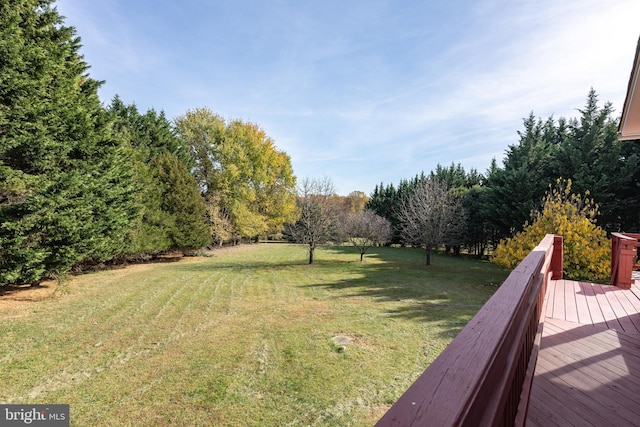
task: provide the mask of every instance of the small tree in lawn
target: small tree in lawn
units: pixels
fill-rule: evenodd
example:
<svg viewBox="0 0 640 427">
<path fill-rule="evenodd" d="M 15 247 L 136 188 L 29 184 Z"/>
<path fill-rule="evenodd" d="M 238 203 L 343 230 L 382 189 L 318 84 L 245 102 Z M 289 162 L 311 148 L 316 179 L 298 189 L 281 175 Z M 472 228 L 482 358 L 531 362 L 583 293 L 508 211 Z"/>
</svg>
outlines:
<svg viewBox="0 0 640 427">
<path fill-rule="evenodd" d="M 336 213 L 331 198 L 336 192 L 335 187 L 330 179 L 326 177 L 320 180 L 305 178 L 298 188 L 298 207 L 300 215 L 296 222 L 286 227 L 285 233 L 292 242 L 308 245 L 309 255 L 309 264 L 313 263 L 315 249 L 319 245 L 331 240 L 336 235 Z"/>
<path fill-rule="evenodd" d="M 351 244 L 359 250 L 360 254 L 360 261 L 362 262 L 365 254 L 370 247 L 387 243 L 392 238 L 392 230 L 390 221 L 378 215 L 373 210 L 366 210 L 359 212 L 351 212 L 345 215 L 342 225 L 344 236 Z"/>
<path fill-rule="evenodd" d="M 453 229 L 462 225 L 463 211 L 461 199 L 448 189 L 445 183 L 435 179 L 429 179 L 418 183 L 413 192 L 403 200 L 398 216 L 400 223 L 402 240 L 416 247 L 421 247 L 425 249 L 425 265 L 431 265 L 431 250 L 444 243 L 446 238 L 451 235 Z"/>
<path fill-rule="evenodd" d="M 527 254 L 543 239 L 546 234 L 555 234 L 563 236 L 564 246 L 563 264 L 567 277 L 574 279 L 585 279 L 595 281 L 605 281 L 609 279 L 610 269 L 610 244 L 605 231 L 596 224 L 597 207 L 592 199 L 571 192 L 571 180 L 564 181 L 559 179 L 554 189 L 550 187 L 544 199 L 542 208 L 533 214 L 533 220 L 532 224 L 525 223 L 524 229 L 511 238 L 500 242 L 494 254 L 492 261 L 502 267 L 513 268 L 522 261 Z"/>
</svg>

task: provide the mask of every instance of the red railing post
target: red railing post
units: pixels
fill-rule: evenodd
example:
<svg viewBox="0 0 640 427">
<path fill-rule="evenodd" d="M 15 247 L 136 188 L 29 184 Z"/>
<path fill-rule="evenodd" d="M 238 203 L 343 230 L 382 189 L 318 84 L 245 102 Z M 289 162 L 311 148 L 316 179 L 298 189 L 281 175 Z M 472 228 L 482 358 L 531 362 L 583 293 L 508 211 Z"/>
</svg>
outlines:
<svg viewBox="0 0 640 427">
<path fill-rule="evenodd" d="M 619 253 L 620 247 L 619 243 L 622 237 L 617 233 L 612 233 L 611 238 L 611 266 L 610 285 L 615 286 L 617 279 L 618 273 Z"/>
<path fill-rule="evenodd" d="M 554 236 L 553 248 L 553 252 L 551 260 L 551 264 L 550 268 L 552 273 L 551 278 L 553 280 L 559 280 L 563 278 L 563 236 Z"/>
<path fill-rule="evenodd" d="M 611 274 L 610 285 L 618 286 L 623 289 L 629 289 L 633 282 L 632 273 L 636 260 L 637 255 L 638 239 L 640 235 L 636 234 L 618 233 L 612 233 L 611 270 Z"/>
</svg>

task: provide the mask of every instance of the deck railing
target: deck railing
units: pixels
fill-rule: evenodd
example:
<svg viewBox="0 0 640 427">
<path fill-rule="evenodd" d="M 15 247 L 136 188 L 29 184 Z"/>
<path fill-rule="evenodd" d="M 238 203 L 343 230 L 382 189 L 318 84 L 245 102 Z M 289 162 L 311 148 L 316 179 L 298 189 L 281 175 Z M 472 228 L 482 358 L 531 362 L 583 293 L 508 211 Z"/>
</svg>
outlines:
<svg viewBox="0 0 640 427">
<path fill-rule="evenodd" d="M 612 244 L 611 259 L 611 274 L 610 285 L 614 285 L 624 289 L 630 289 L 632 282 L 632 272 L 637 259 L 637 248 L 639 245 L 640 234 L 628 233 L 612 233 L 611 240 Z"/>
<path fill-rule="evenodd" d="M 547 235 L 540 243 L 513 271 L 495 293 L 441 354 L 411 386 L 378 422 L 377 426 L 490 426 L 524 425 L 530 386 L 536 361 L 541 330 L 540 323 L 547 280 L 562 278 L 562 236 Z"/>
</svg>

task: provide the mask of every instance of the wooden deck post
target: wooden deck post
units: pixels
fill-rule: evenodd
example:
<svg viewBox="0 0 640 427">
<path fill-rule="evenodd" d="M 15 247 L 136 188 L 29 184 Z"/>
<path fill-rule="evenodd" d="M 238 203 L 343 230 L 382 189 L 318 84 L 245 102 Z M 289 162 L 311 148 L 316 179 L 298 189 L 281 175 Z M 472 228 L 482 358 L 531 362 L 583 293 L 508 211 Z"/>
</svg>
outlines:
<svg viewBox="0 0 640 427">
<path fill-rule="evenodd" d="M 618 233 L 612 233 L 611 270 L 611 274 L 610 285 L 618 286 L 623 289 L 629 289 L 633 282 L 632 273 L 637 257 L 638 238 L 640 235 L 636 234 Z"/>
<path fill-rule="evenodd" d="M 611 266 L 610 285 L 614 285 L 616 280 L 617 272 L 618 268 L 619 250 L 619 243 L 620 237 L 618 237 L 616 233 L 612 233 L 611 240 Z"/>
<path fill-rule="evenodd" d="M 563 277 L 563 237 L 555 235 L 553 243 L 553 253 L 551 261 L 551 280 L 561 280 Z"/>
</svg>

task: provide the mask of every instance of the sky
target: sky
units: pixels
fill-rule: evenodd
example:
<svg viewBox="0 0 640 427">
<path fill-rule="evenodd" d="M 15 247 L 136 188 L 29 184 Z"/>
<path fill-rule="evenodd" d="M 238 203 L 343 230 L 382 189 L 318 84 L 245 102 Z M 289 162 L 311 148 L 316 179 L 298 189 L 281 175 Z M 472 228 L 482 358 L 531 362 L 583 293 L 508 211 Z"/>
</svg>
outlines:
<svg viewBox="0 0 640 427">
<path fill-rule="evenodd" d="M 611 101 L 616 119 L 621 114 L 640 30 L 640 0 L 387 0 L 179 0 L 59 0 L 54 3 L 68 26 L 76 27 L 91 77 L 105 82 L 98 93 L 106 106 L 115 95 L 144 112 L 152 108 L 172 119 L 203 106 L 226 118 L 256 123 L 272 138 L 277 148 L 289 154 L 297 179 L 330 177 L 341 196 L 357 190 L 370 195 L 378 183 L 393 184 L 453 163 L 485 173 L 494 157 L 500 166 L 508 145 L 517 144 L 523 121 L 531 112 L 537 117 L 577 117 L 592 87 L 602 103 Z"/>
</svg>

